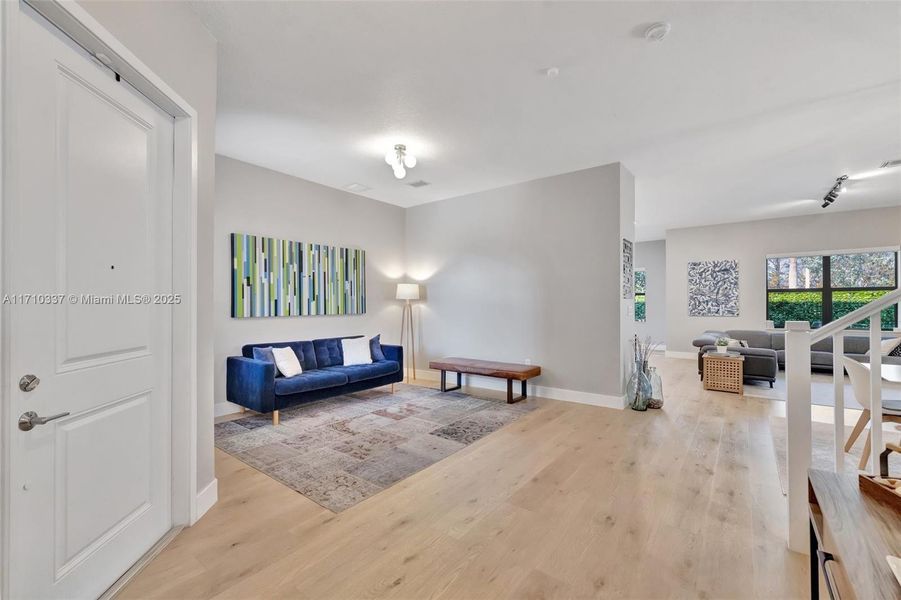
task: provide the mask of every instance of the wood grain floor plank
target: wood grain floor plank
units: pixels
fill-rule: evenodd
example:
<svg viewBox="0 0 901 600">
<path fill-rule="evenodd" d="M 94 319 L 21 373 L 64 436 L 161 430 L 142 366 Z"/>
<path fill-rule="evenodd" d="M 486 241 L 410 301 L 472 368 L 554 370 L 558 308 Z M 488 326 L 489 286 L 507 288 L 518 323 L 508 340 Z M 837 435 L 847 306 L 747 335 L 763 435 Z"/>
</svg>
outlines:
<svg viewBox="0 0 901 600">
<path fill-rule="evenodd" d="M 531 398 L 540 407 L 513 423 L 342 513 L 334 514 L 226 454 L 215 452 L 221 499 L 197 525 L 184 531 L 121 592 L 120 598 L 301 598 L 320 599 L 394 598 L 398 599 L 553 598 L 793 598 L 806 596 L 806 559 L 785 548 L 785 500 L 781 493 L 768 423 L 770 415 L 785 411 L 781 403 L 702 390 L 694 361 L 654 358 L 664 377 L 665 409 L 641 413 Z"/>
</svg>

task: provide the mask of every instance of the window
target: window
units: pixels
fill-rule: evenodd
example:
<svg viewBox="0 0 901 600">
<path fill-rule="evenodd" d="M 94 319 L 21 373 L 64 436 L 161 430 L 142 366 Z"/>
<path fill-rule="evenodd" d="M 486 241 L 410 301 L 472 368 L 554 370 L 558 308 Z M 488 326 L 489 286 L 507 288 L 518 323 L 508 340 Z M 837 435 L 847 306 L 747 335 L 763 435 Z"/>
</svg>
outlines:
<svg viewBox="0 0 901 600">
<path fill-rule="evenodd" d="M 634 318 L 636 322 L 646 322 L 646 271 L 643 269 L 636 269 L 634 273 Z"/>
<path fill-rule="evenodd" d="M 814 328 L 839 318 L 897 288 L 898 256 L 894 250 L 817 256 L 776 257 L 767 259 L 767 319 L 773 321 L 776 327 L 784 327 L 785 321 L 796 320 L 809 321 Z M 881 317 L 882 329 L 893 329 L 898 323 L 897 305 L 883 310 Z M 863 320 L 852 327 L 864 329 L 869 327 L 869 320 Z"/>
</svg>

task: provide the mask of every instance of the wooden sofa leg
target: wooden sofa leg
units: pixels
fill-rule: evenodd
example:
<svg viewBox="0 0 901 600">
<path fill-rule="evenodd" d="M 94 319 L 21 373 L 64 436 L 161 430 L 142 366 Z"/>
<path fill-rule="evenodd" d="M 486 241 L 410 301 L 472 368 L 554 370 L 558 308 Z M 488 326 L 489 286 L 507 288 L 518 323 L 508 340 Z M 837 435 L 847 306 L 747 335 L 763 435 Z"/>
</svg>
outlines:
<svg viewBox="0 0 901 600">
<path fill-rule="evenodd" d="M 275 426 L 279 425 L 279 412 L 280 411 L 276 410 L 272 412 L 272 422 L 273 426 Z"/>
<path fill-rule="evenodd" d="M 240 413 L 245 413 L 247 412 L 247 408 L 242 406 L 240 408 Z"/>
<path fill-rule="evenodd" d="M 394 394 L 395 392 L 395 384 L 392 383 L 391 386 L 391 394 Z"/>
</svg>

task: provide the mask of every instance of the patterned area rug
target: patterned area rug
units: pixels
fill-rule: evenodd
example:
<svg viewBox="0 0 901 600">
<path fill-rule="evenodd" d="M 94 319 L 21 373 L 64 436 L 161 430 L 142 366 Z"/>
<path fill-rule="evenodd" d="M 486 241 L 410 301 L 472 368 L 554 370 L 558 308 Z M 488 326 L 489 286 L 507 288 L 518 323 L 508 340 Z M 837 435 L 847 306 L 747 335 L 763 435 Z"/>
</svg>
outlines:
<svg viewBox="0 0 901 600">
<path fill-rule="evenodd" d="M 341 396 L 280 411 L 280 424 L 273 427 L 270 416 L 258 414 L 214 425 L 217 447 L 334 512 L 340 512 L 425 468 L 510 423 L 536 407 L 530 400 L 511 405 L 458 392 L 443 393 L 432 388 L 397 384 L 393 395 L 388 387 Z"/>
</svg>

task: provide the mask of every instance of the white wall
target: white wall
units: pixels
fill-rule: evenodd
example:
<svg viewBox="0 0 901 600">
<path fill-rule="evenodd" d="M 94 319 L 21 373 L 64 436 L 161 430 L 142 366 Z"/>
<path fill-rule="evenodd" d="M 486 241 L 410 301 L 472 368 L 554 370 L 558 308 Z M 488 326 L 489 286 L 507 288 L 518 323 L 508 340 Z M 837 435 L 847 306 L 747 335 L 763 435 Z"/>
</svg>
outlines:
<svg viewBox="0 0 901 600">
<path fill-rule="evenodd" d="M 217 156 L 214 282 L 215 290 L 210 312 L 213 316 L 215 332 L 215 394 L 217 414 L 235 412 L 226 402 L 225 380 L 227 356 L 241 355 L 241 345 L 249 343 L 300 340 L 358 334 L 370 336 L 380 333 L 385 343 L 398 343 L 402 304 L 394 299 L 395 284 L 404 274 L 404 209 L 221 156 Z M 231 255 L 230 234 L 238 232 L 286 239 L 360 248 L 366 251 L 367 269 L 367 314 L 352 316 L 320 316 L 234 319 L 230 317 Z"/>
<path fill-rule="evenodd" d="M 823 251 L 895 246 L 901 243 L 901 206 L 863 211 L 833 212 L 826 210 L 810 216 L 668 230 L 666 239 L 667 351 L 693 352 L 691 341 L 705 329 L 761 329 L 765 327 L 766 304 L 765 283 L 766 279 L 765 258 L 768 254 Z M 739 262 L 740 315 L 736 317 L 688 317 L 687 265 L 690 260 L 735 259 Z"/>
<path fill-rule="evenodd" d="M 186 3 L 146 1 L 105 1 L 79 0 L 84 8 L 192 106 L 198 112 L 198 198 L 197 233 L 198 311 L 197 462 L 197 491 L 203 491 L 214 479 L 213 446 L 213 386 L 212 371 L 213 329 L 212 312 L 202 310 L 213 302 L 212 251 L 214 181 L 214 141 L 217 88 L 217 43 Z"/>
<path fill-rule="evenodd" d="M 635 247 L 635 269 L 645 269 L 647 278 L 646 313 L 648 319 L 644 322 L 634 322 L 633 327 L 635 332 L 642 339 L 649 337 L 655 342 L 666 343 L 666 240 L 661 240 L 637 243 Z"/>
<path fill-rule="evenodd" d="M 623 363 L 616 349 L 624 346 L 621 319 L 631 319 L 631 302 L 622 301 L 620 281 L 621 237 L 633 238 L 634 197 L 632 176 L 618 163 L 418 206 L 406 211 L 406 254 L 408 275 L 424 285 L 428 297 L 416 307 L 419 326 L 417 364 L 421 370 L 431 358 L 458 356 L 518 362 L 529 360 L 542 366 L 542 376 L 535 382 L 545 388 L 621 398 Z M 620 220 L 627 224 L 622 232 Z"/>
</svg>

